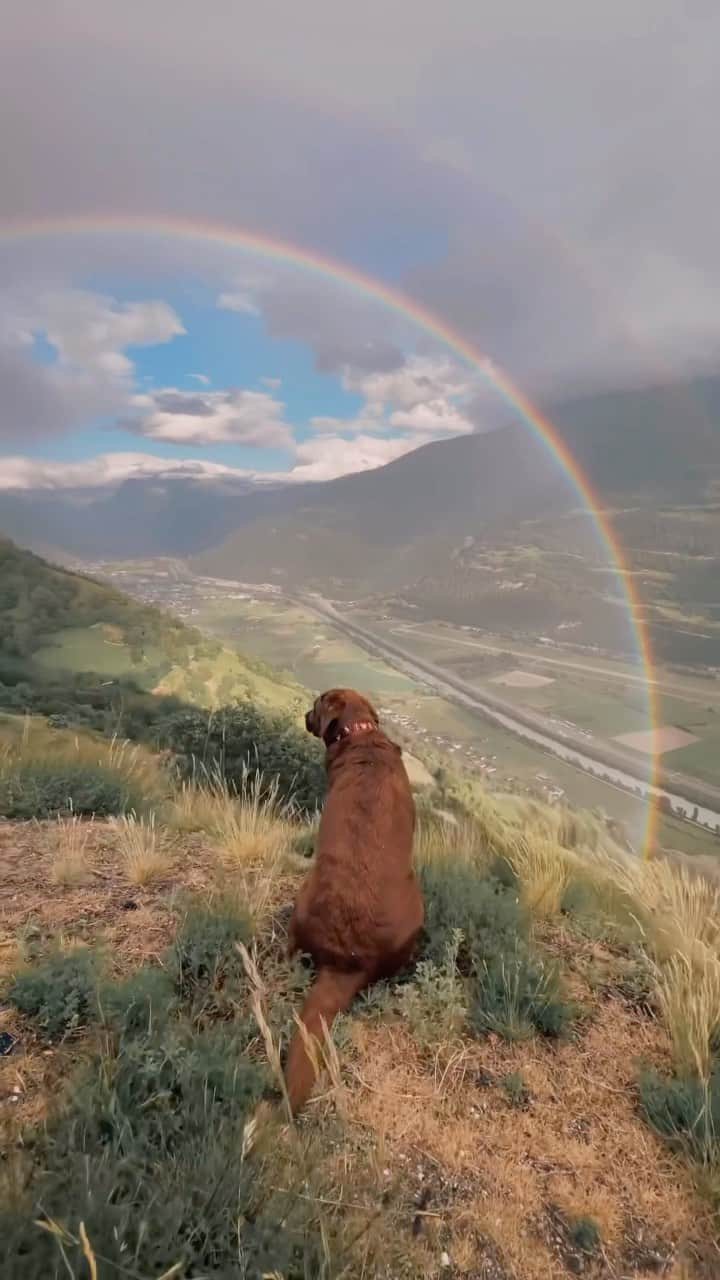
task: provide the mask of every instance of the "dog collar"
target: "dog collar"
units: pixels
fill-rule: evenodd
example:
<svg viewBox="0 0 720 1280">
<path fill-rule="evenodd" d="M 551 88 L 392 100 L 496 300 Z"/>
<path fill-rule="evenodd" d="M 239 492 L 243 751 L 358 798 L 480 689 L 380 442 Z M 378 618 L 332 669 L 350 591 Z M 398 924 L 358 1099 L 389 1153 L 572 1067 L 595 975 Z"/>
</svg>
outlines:
<svg viewBox="0 0 720 1280">
<path fill-rule="evenodd" d="M 340 729 L 334 737 L 327 744 L 328 747 L 334 745 L 345 738 L 350 737 L 362 732 L 367 732 L 376 730 L 378 726 L 374 722 L 368 721 L 357 721 L 347 725 Z"/>
</svg>

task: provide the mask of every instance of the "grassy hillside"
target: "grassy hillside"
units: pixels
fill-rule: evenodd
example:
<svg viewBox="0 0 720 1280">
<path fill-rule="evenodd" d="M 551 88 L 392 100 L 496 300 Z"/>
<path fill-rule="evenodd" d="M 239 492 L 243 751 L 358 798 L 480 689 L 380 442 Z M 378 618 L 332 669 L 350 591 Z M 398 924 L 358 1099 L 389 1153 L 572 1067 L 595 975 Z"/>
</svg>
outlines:
<svg viewBox="0 0 720 1280">
<path fill-rule="evenodd" d="M 284 944 L 288 912 L 312 852 L 313 830 L 292 818 L 272 796 L 238 799 L 222 786 L 189 786 L 156 800 L 145 818 L 83 823 L 76 818 L 0 827 L 0 881 L 10 889 L 0 923 L 0 1090 L 5 1158 L 0 1165 L 0 1273 L 28 1280 L 225 1276 L 295 1280 L 471 1280 L 545 1280 L 549 1277 L 715 1280 L 720 1247 L 719 889 L 665 862 L 631 863 L 594 826 L 537 805 L 504 808 L 479 791 L 470 809 L 445 790 L 422 801 L 415 854 L 427 910 L 418 963 L 410 972 L 360 998 L 317 1052 L 324 1072 L 312 1103 L 296 1124 L 283 1111 L 279 1066 L 310 976 L 301 963 L 287 963 Z"/>
<path fill-rule="evenodd" d="M 59 695 L 62 688 L 102 688 L 118 695 L 132 689 L 174 698 L 208 708 L 225 705 L 240 697 L 277 710 L 294 708 L 304 694 L 300 686 L 289 676 L 283 677 L 258 662 L 252 662 L 160 610 L 137 603 L 116 590 L 74 572 L 51 565 L 5 539 L 0 539 L 0 705 L 24 707 L 29 691 L 35 699 L 29 704 L 39 710 L 38 698 L 43 689 Z"/>
</svg>

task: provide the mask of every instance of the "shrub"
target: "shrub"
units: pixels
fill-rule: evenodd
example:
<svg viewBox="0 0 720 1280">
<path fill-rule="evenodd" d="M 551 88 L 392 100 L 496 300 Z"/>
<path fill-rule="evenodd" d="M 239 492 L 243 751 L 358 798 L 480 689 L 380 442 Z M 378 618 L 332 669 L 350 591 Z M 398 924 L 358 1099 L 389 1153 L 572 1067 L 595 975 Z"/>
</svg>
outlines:
<svg viewBox="0 0 720 1280">
<path fill-rule="evenodd" d="M 57 951 L 48 955 L 44 961 L 16 975 L 6 994 L 6 999 L 21 1012 L 33 1018 L 47 1036 L 54 1039 L 85 1025 L 92 1019 L 97 1007 L 97 964 L 94 955 L 87 949 L 78 947 L 64 953 Z"/>
<path fill-rule="evenodd" d="M 601 1240 L 600 1232 L 597 1223 L 591 1218 L 587 1216 L 579 1216 L 567 1219 L 568 1235 L 570 1242 L 575 1249 L 586 1255 L 596 1254 L 600 1246 Z"/>
<path fill-rule="evenodd" d="M 651 1127 L 674 1146 L 685 1150 L 694 1158 L 705 1164 L 717 1164 L 720 1160 L 720 1067 L 717 1067 L 706 1082 L 693 1075 L 680 1074 L 665 1076 L 654 1070 L 646 1070 L 639 1076 L 638 1089 L 641 1112 Z"/>
<path fill-rule="evenodd" d="M 526 1039 L 535 1032 L 556 1039 L 565 1032 L 574 1012 L 571 1006 L 562 999 L 557 968 L 529 955 L 522 947 L 479 964 L 475 972 L 469 1014 L 470 1024 L 479 1035 L 492 1031 L 510 1040 Z"/>
<path fill-rule="evenodd" d="M 121 1037 L 150 1036 L 164 1028 L 177 1009 L 178 1004 L 172 977 L 167 971 L 158 967 L 144 966 L 121 982 L 108 984 L 101 988 L 99 999 L 100 1010 L 105 1021 L 118 1032 Z"/>
<path fill-rule="evenodd" d="M 505 1093 L 511 1107 L 519 1109 L 526 1109 L 530 1103 L 530 1094 L 521 1072 L 511 1072 L 501 1076 L 498 1082 Z"/>
<path fill-rule="evenodd" d="M 325 790 L 325 773 L 321 749 L 316 740 L 303 732 L 286 716 L 269 714 L 250 702 L 224 708 L 209 716 L 201 711 L 189 710 L 173 714 L 164 721 L 160 730 L 160 744 L 175 752 L 182 777 L 194 779 L 200 766 L 211 775 L 218 771 L 239 794 L 259 773 L 267 786 L 276 785 L 281 800 L 292 800 L 302 815 L 312 814 L 321 805 Z"/>
<path fill-rule="evenodd" d="M 456 929 L 447 945 L 445 957 L 440 967 L 431 960 L 422 960 L 418 964 L 412 981 L 398 988 L 399 1006 L 402 1015 L 408 1023 L 416 1040 L 424 1047 L 453 1039 L 461 1031 L 467 1016 L 466 996 L 462 980 L 457 972 L 457 960 L 463 935 Z"/>
<path fill-rule="evenodd" d="M 311 1207 L 300 1197 L 270 1190 L 262 1179 L 263 1157 L 245 1160 L 248 1115 L 265 1087 L 261 1070 L 244 1056 L 232 1024 L 199 1034 L 180 1026 L 162 1040 L 128 1040 L 117 1055 L 98 1059 L 78 1083 L 66 1113 L 55 1121 L 43 1146 L 44 1173 L 37 1180 L 20 1213 L 0 1215 L 0 1272 L 33 1280 L 68 1273 L 87 1275 L 80 1236 L 81 1222 L 101 1273 L 159 1276 L 177 1265 L 176 1275 L 258 1276 L 279 1273 L 291 1280 L 324 1273 Z M 38 1228 L 37 1219 L 50 1225 L 56 1237 Z M 57 1233 L 66 1260 L 62 1269 Z"/>
<path fill-rule="evenodd" d="M 224 988 L 245 989 L 245 969 L 235 943 L 242 942 L 249 946 L 253 931 L 251 920 L 247 913 L 230 899 L 191 902 L 178 927 L 175 939 L 168 953 L 167 964 L 180 995 L 191 998 L 220 992 Z"/>
<path fill-rule="evenodd" d="M 504 953 L 519 935 L 524 936 L 527 930 L 527 921 L 515 892 L 493 877 L 481 877 L 470 864 L 427 864 L 420 869 L 420 881 L 425 903 L 425 922 L 420 951 L 421 957 L 442 966 L 455 930 L 461 930 L 462 937 L 457 960 L 459 970 L 467 974 L 485 958 Z"/>
<path fill-rule="evenodd" d="M 45 818 L 68 813 L 103 816 L 119 814 L 143 803 L 143 796 L 129 778 L 117 770 L 98 764 L 92 765 L 87 762 L 49 762 L 37 761 L 9 768 L 0 775 L 0 816 L 18 819 Z"/>
</svg>

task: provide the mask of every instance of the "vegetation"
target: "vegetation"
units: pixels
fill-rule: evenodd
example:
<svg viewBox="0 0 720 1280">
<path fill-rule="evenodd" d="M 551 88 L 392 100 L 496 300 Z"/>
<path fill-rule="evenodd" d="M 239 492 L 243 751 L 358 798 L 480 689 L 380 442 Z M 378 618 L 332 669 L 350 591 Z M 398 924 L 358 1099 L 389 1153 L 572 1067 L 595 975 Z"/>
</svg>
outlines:
<svg viewBox="0 0 720 1280">
<path fill-rule="evenodd" d="M 718 1248 L 717 1229 L 702 1200 L 720 1188 L 720 888 L 668 861 L 634 862 L 600 828 L 565 811 L 488 795 L 444 775 L 419 803 L 416 859 L 427 911 L 417 962 L 392 984 L 380 984 L 360 998 L 318 1052 L 325 1068 L 314 1103 L 292 1126 L 282 1111 L 280 1062 L 311 974 L 284 952 L 286 913 L 312 852 L 324 776 L 315 746 L 287 717 L 243 702 L 213 715 L 159 699 L 144 711 L 134 745 L 108 735 L 108 728 L 53 727 L 39 716 L 6 717 L 0 791 L 6 810 L 22 796 L 27 824 L 0 823 L 0 879 L 8 888 L 0 930 L 0 991 L 13 1051 L 0 1056 L 0 1098 L 14 1098 L 0 1173 L 0 1274 L 41 1279 L 119 1277 L 281 1276 L 288 1280 L 488 1274 L 540 1280 L 558 1267 L 591 1276 L 603 1260 L 614 1275 L 652 1271 L 649 1253 L 692 1277 L 694 1261 Z"/>
</svg>

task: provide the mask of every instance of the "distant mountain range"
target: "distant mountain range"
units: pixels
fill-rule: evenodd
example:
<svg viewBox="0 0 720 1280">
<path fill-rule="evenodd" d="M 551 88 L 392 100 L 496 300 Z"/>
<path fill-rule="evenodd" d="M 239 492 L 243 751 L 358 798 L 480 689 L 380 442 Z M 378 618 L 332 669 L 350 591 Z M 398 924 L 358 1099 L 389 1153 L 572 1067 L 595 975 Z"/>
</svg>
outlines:
<svg viewBox="0 0 720 1280">
<path fill-rule="evenodd" d="M 243 491 L 196 481 L 128 481 L 111 493 L 0 493 L 0 527 L 32 545 L 54 546 L 78 555 L 112 558 L 166 553 L 186 557 L 202 572 L 246 580 L 299 585 L 343 598 L 391 593 L 421 613 L 508 631 L 541 633 L 562 626 L 575 640 L 623 649 L 633 642 L 620 623 L 618 579 L 608 572 L 607 555 L 573 485 L 543 441 L 519 423 L 495 431 L 429 444 L 382 468 L 329 482 Z M 626 549 L 635 587 L 661 652 L 679 661 L 720 662 L 720 378 L 708 378 L 666 387 L 603 393 L 547 406 L 547 413 L 604 507 Z"/>
</svg>

